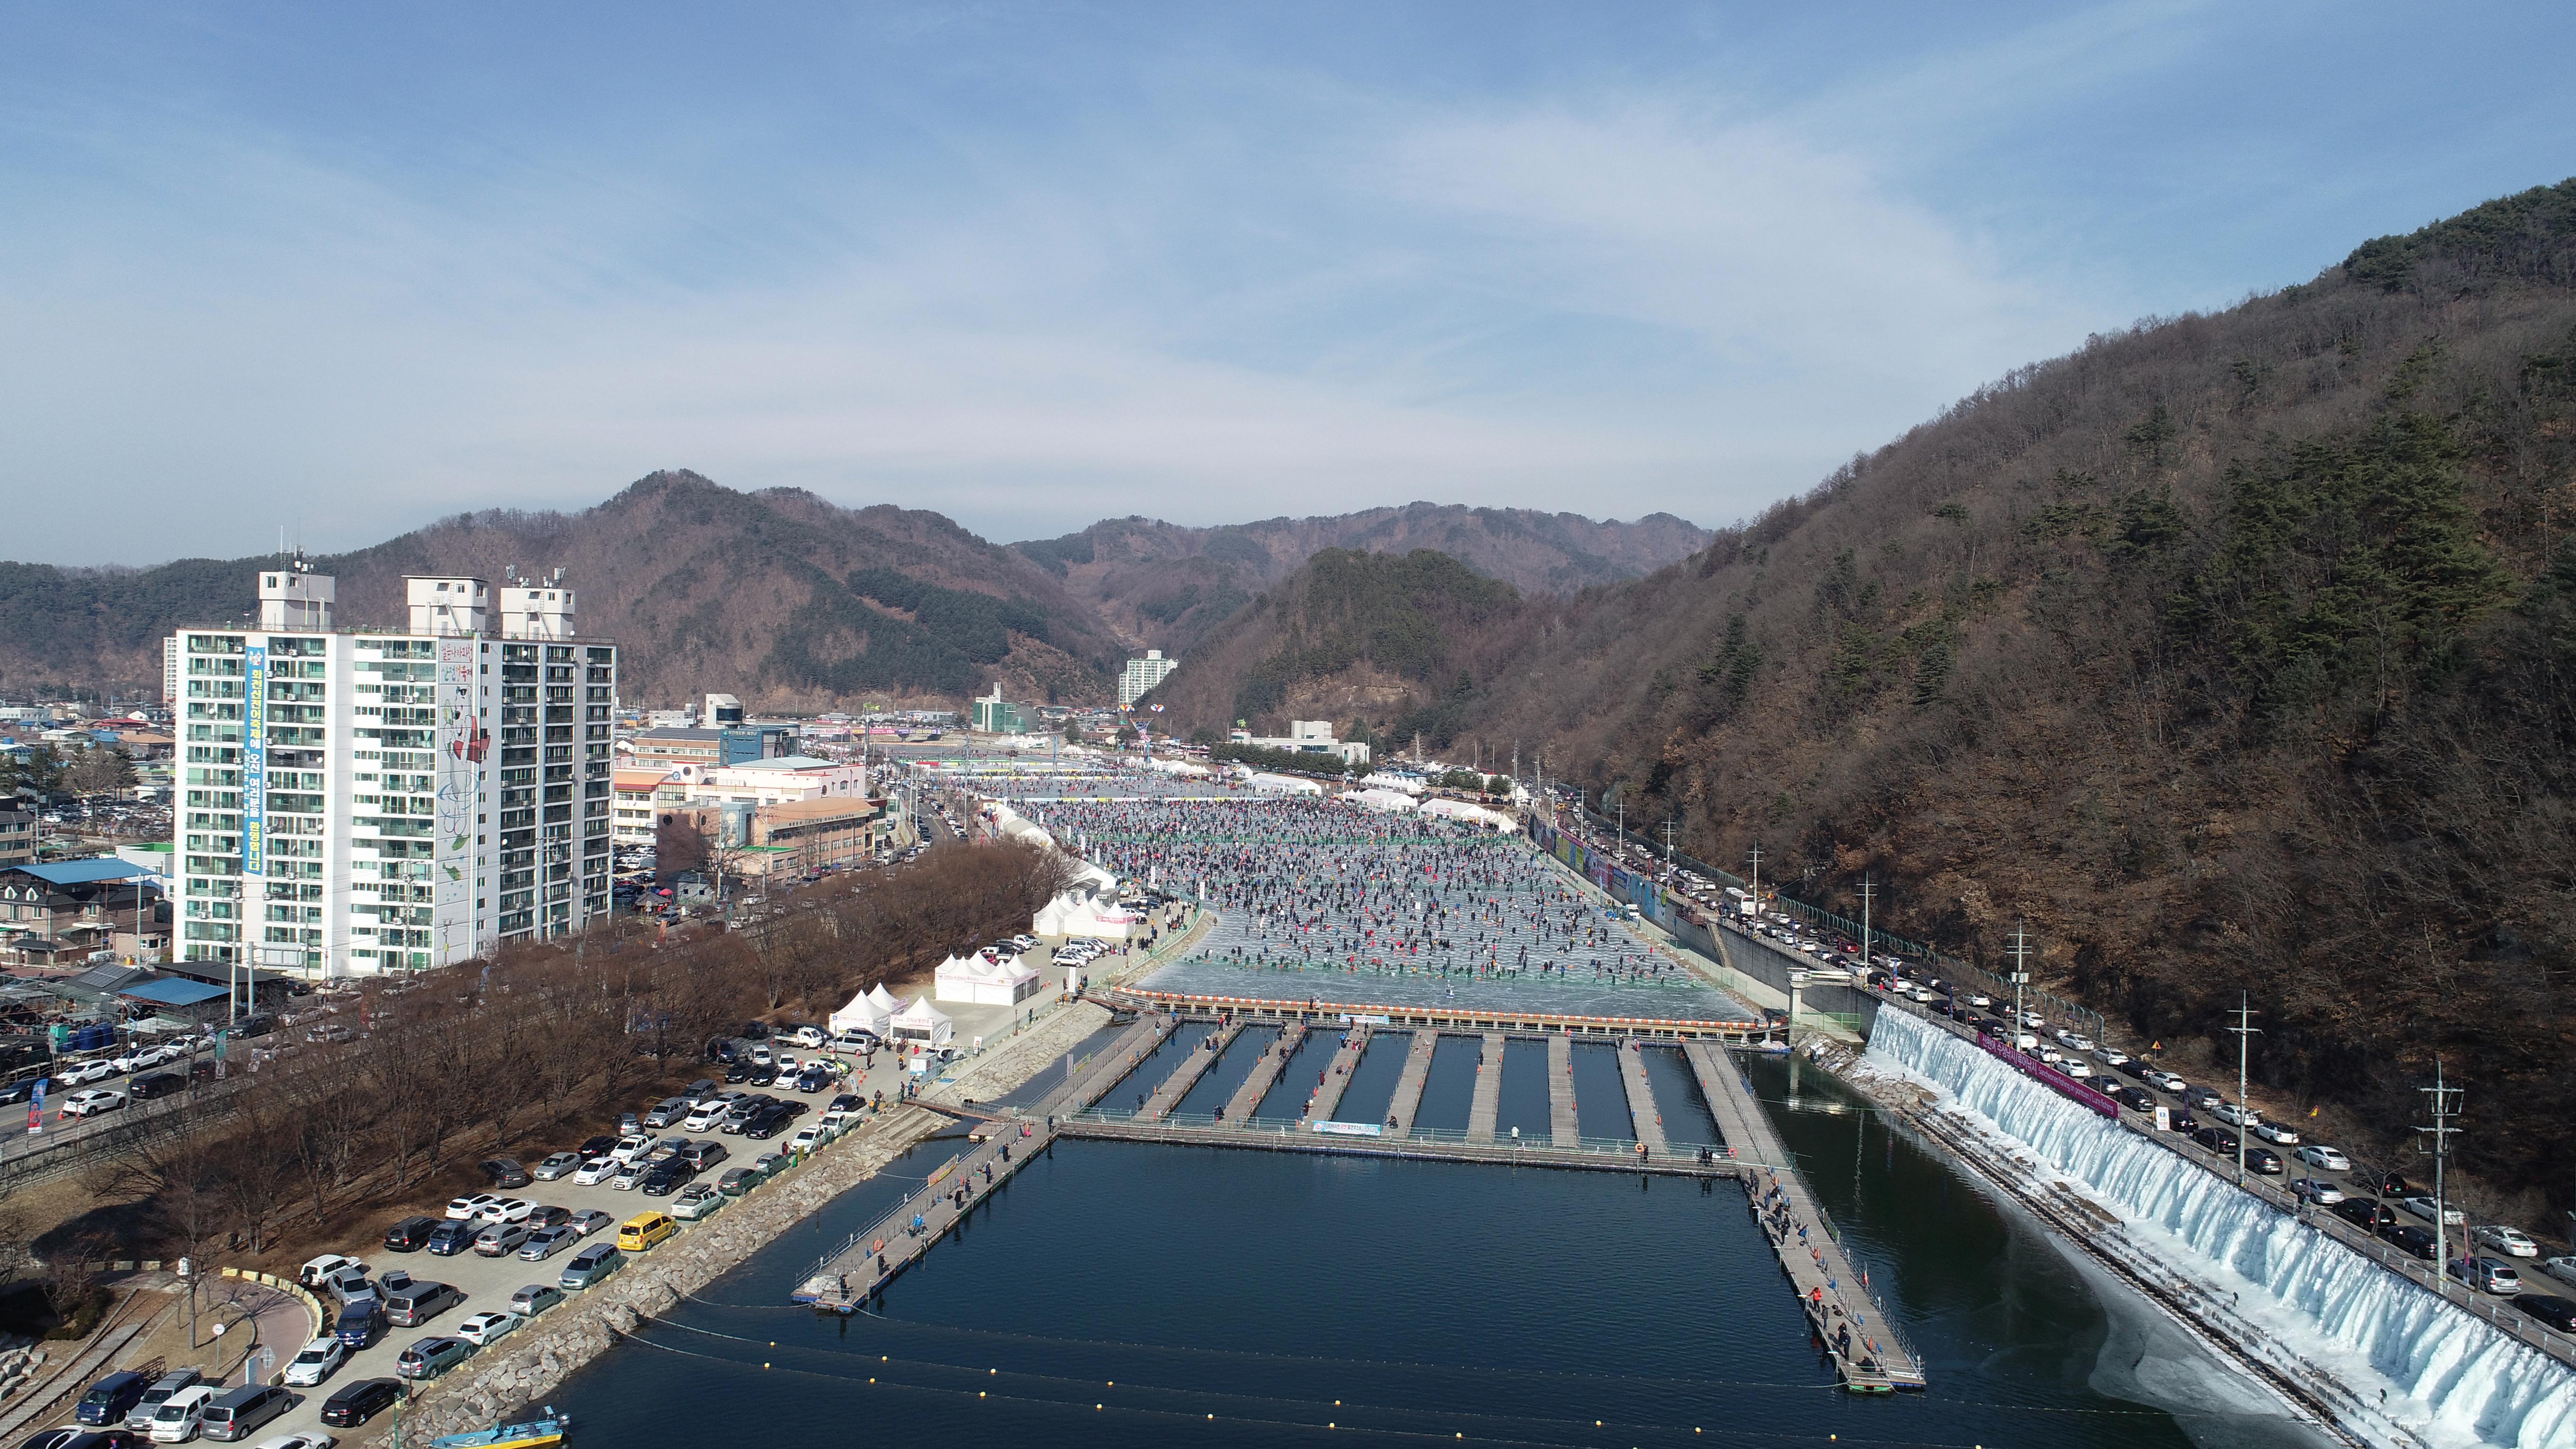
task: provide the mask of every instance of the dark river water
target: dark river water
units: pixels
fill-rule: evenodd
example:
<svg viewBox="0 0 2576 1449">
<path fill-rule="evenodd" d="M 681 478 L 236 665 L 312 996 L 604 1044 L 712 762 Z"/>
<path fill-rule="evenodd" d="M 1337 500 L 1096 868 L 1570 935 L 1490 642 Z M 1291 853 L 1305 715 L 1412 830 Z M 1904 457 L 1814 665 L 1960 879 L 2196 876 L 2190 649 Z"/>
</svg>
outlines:
<svg viewBox="0 0 2576 1449">
<path fill-rule="evenodd" d="M 1611 1174 L 1068 1141 L 1037 1161 L 885 1296 L 877 1314 L 838 1320 L 779 1305 L 814 1257 L 891 1205 L 956 1148 L 930 1143 L 578 1375 L 556 1398 L 576 1415 L 576 1443 L 622 1449 L 957 1440 L 1055 1446 L 1312 1445 L 1333 1437 L 1582 1446 L 1709 1445 L 2166 1446 L 2304 1442 L 2265 1420 L 2221 1415 L 2190 1390 L 2224 1377 L 2120 1292 L 2102 1293 L 2037 1234 L 1810 1069 L 1793 1097 L 1785 1063 L 1753 1062 L 1756 1089 L 1931 1375 L 1929 1392 L 1866 1400 L 1836 1388 L 1734 1186 Z M 1443 1043 L 1422 1114 L 1463 1121 L 1475 1054 Z M 1668 1133 L 1687 1141 L 1714 1135 L 1670 1104 L 1695 1093 L 1684 1072 L 1649 1061 Z M 1516 1102 L 1506 1071 L 1504 1113 L 1546 1134 L 1545 1097 Z"/>
</svg>

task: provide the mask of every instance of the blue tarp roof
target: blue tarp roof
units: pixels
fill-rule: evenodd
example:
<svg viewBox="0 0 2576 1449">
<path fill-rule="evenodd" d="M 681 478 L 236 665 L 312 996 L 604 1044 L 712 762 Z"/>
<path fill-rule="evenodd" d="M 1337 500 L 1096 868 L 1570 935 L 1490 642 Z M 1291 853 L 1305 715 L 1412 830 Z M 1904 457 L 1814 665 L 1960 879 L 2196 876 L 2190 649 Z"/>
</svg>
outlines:
<svg viewBox="0 0 2576 1449">
<path fill-rule="evenodd" d="M 147 982 L 125 989 L 119 995 L 158 1004 L 185 1007 L 224 997 L 227 993 L 224 987 L 181 979 L 165 978 Z"/>
<path fill-rule="evenodd" d="M 154 874 L 149 869 L 111 856 L 8 867 L 55 885 L 74 885 Z"/>
</svg>

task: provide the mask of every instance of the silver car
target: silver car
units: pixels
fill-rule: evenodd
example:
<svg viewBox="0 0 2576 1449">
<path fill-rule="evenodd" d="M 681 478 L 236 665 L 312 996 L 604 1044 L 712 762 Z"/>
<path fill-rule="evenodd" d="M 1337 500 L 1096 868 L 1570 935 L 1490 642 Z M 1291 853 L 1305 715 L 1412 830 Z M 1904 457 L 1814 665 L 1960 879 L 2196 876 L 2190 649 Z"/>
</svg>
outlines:
<svg viewBox="0 0 2576 1449">
<path fill-rule="evenodd" d="M 569 1224 L 541 1229 L 528 1234 L 518 1250 L 518 1256 L 525 1261 L 542 1261 L 578 1239 L 582 1235 Z"/>
</svg>

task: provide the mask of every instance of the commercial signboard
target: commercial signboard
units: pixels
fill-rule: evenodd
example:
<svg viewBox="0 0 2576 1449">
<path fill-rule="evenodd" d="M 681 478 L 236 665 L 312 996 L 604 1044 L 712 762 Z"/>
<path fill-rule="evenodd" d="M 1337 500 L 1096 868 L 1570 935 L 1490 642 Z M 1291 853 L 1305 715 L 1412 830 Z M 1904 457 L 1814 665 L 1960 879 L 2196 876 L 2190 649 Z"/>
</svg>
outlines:
<svg viewBox="0 0 2576 1449">
<path fill-rule="evenodd" d="M 1382 1136 L 1384 1129 L 1377 1123 L 1361 1123 L 1322 1120 L 1312 1123 L 1312 1130 L 1318 1133 L 1337 1135 Z"/>
<path fill-rule="evenodd" d="M 266 715 L 268 652 L 264 642 L 246 646 L 245 675 L 244 728 L 242 752 L 242 870 L 245 877 L 264 875 Z"/>
</svg>

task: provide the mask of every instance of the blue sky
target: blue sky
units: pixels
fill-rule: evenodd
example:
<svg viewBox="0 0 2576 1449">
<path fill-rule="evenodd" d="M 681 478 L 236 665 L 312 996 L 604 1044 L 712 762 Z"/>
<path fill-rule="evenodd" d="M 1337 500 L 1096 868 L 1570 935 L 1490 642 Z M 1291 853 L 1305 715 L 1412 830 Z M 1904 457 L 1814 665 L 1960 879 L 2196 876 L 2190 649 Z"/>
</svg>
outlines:
<svg viewBox="0 0 2576 1449">
<path fill-rule="evenodd" d="M 1724 523 L 1753 513 L 2004 372 L 2145 316 L 2212 308 L 2316 274 L 2361 241 L 2576 171 L 2568 112 L 2576 11 L 2545 5 L 1575 6 L 1468 4 L 14 6 L 0 18 L 0 557 L 82 563 L 257 552 L 285 526 L 322 551 L 361 545 L 463 508 L 590 506 L 655 467 L 691 467 L 735 488 L 801 485 L 839 503 L 933 507 L 998 540 L 1045 536 L 1131 511 L 1199 524 L 1426 499 Z"/>
</svg>

